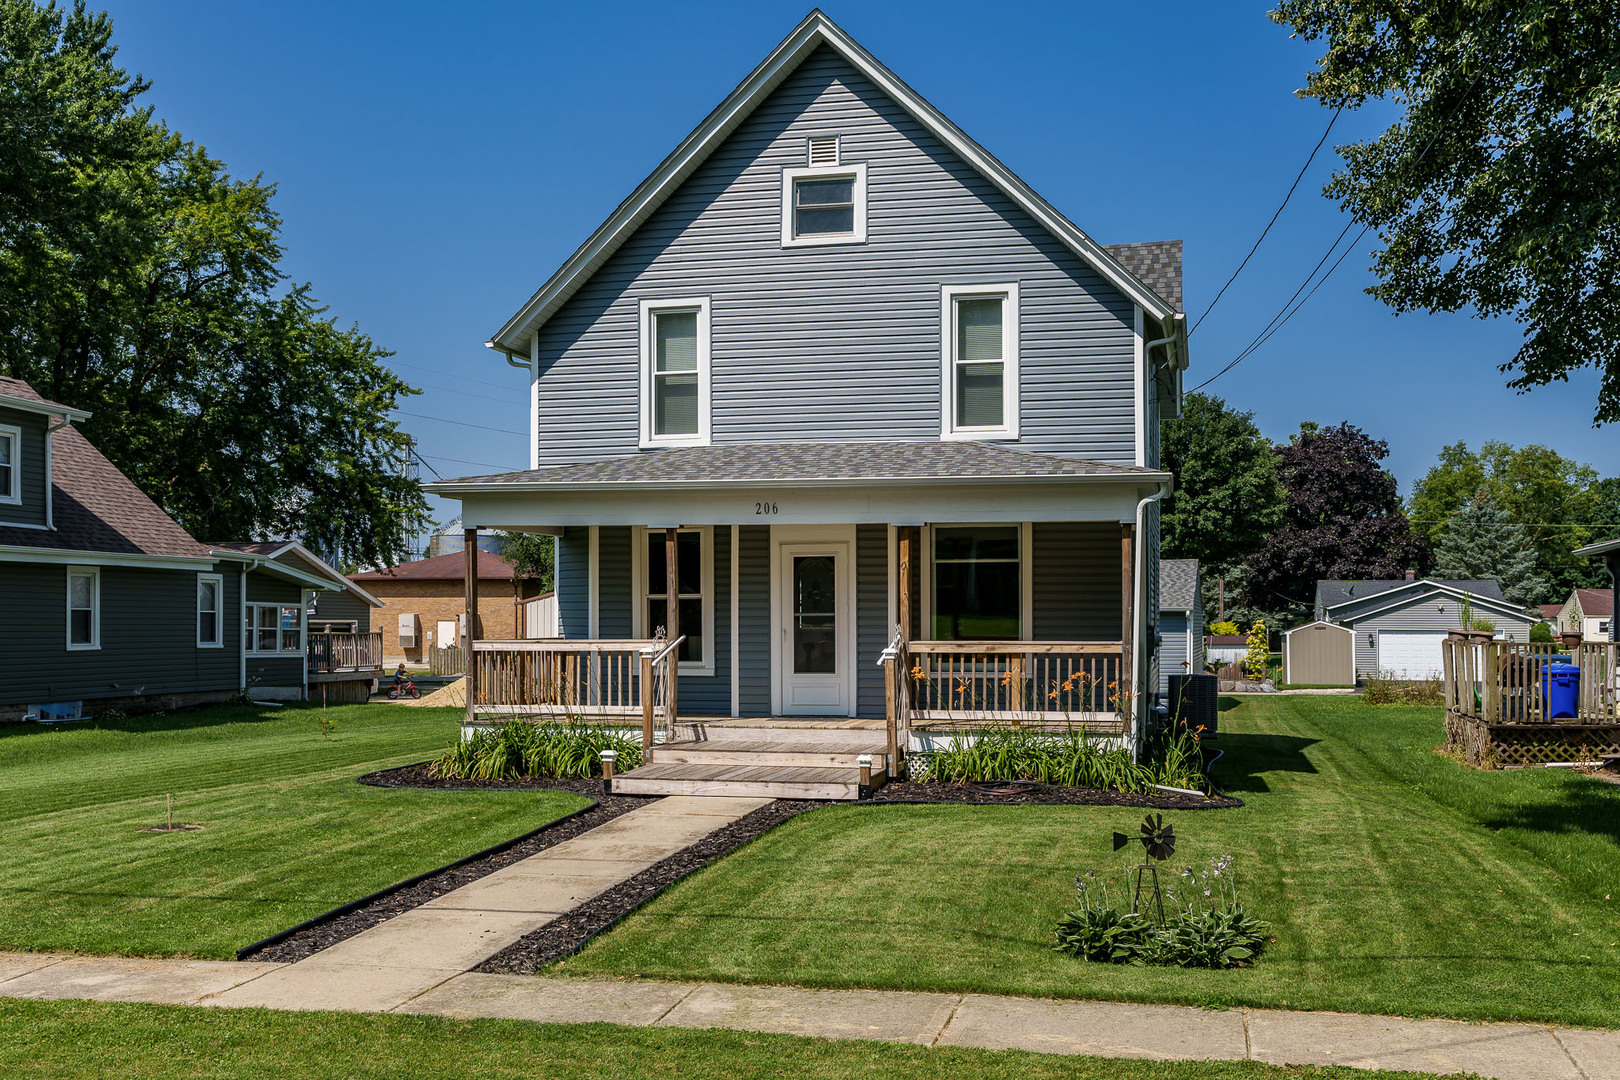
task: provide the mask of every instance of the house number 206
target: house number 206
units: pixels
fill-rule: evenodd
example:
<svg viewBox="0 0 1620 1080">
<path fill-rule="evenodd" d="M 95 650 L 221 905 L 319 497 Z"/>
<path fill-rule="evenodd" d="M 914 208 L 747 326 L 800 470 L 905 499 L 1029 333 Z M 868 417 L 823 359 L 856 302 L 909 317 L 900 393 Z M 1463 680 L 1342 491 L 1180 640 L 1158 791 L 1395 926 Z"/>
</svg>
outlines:
<svg viewBox="0 0 1620 1080">
<path fill-rule="evenodd" d="M 766 516 L 778 514 L 778 506 L 776 502 L 765 501 L 755 502 L 755 512 L 756 516 Z"/>
</svg>

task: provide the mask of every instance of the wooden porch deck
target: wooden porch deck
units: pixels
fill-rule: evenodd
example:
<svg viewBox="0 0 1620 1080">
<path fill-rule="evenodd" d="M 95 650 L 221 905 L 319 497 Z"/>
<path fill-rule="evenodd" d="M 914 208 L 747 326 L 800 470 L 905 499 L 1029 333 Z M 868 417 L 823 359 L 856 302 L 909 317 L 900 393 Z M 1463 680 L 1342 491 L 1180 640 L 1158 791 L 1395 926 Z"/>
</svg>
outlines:
<svg viewBox="0 0 1620 1080">
<path fill-rule="evenodd" d="M 1493 767 L 1600 760 L 1609 754 L 1620 753 L 1620 645 L 1613 643 L 1585 643 L 1567 649 L 1553 644 L 1447 641 L 1442 643 L 1443 684 L 1447 745 L 1474 766 Z M 1571 661 L 1579 670 L 1579 685 L 1570 715 L 1560 715 L 1550 696 L 1547 664 Z"/>
</svg>

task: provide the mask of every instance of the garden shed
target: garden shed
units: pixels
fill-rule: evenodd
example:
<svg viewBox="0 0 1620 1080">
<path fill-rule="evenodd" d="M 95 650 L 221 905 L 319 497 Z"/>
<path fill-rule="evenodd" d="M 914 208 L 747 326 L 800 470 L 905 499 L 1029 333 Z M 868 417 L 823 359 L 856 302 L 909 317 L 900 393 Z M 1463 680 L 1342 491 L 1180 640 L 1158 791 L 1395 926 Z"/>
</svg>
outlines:
<svg viewBox="0 0 1620 1080">
<path fill-rule="evenodd" d="M 1354 631 L 1350 627 L 1322 620 L 1318 620 L 1289 630 L 1283 636 L 1283 679 L 1284 683 L 1316 686 L 1353 686 L 1356 681 Z"/>
</svg>

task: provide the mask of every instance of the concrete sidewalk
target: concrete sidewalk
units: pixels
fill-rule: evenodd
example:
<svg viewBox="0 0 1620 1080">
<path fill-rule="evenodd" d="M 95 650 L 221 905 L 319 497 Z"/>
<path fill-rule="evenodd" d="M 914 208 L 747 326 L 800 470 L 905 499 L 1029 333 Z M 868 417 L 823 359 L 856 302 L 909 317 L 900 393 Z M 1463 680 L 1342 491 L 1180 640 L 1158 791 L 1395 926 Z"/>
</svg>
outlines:
<svg viewBox="0 0 1620 1080">
<path fill-rule="evenodd" d="M 929 993 L 735 986 L 727 984 L 581 980 L 471 973 L 452 974 L 430 988 L 409 994 L 393 1007 L 349 999 L 321 987 L 316 968 L 292 982 L 284 977 L 299 965 L 0 954 L 0 996 L 207 1005 L 266 1003 L 275 1008 L 323 1008 L 555 1022 L 605 1022 L 625 1025 L 718 1028 L 809 1036 L 1130 1058 L 1251 1060 L 1274 1064 L 1321 1064 L 1445 1073 L 1466 1071 L 1503 1080 L 1620 1080 L 1620 1033 L 1512 1023 L 1481 1024 L 1346 1014 L 1247 1009 L 1215 1011 L 1184 1007 Z M 335 988 L 350 978 L 342 969 L 326 969 Z M 313 1000 L 298 1000 L 298 988 L 309 988 Z"/>
</svg>

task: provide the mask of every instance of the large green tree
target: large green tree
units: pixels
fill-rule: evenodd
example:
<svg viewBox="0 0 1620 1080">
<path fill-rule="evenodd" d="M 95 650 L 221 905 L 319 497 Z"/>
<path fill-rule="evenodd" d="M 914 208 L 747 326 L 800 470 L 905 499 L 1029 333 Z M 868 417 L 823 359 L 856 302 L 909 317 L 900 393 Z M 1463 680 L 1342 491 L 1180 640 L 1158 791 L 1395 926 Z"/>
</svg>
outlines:
<svg viewBox="0 0 1620 1080">
<path fill-rule="evenodd" d="M 1442 448 L 1438 460 L 1415 485 L 1407 510 L 1414 528 L 1437 548 L 1452 517 L 1481 494 L 1504 513 L 1506 520 L 1523 526 L 1535 552 L 1537 566 L 1556 592 L 1587 582 L 1593 568 L 1571 554 L 1576 547 L 1605 537 L 1599 515 L 1606 512 L 1596 470 L 1540 445 L 1516 447 L 1497 439 L 1484 443 L 1476 453 L 1463 441 Z"/>
<path fill-rule="evenodd" d="M 1527 609 L 1557 599 L 1552 582 L 1540 569 L 1530 532 L 1522 525 L 1512 522 L 1508 514 L 1482 491 L 1453 514 L 1444 526 L 1435 555 L 1434 576 L 1455 580 L 1496 580 L 1507 600 Z"/>
<path fill-rule="evenodd" d="M 1595 421 L 1620 420 L 1620 0 L 1279 0 L 1271 17 L 1307 40 L 1323 42 L 1324 54 L 1301 92 L 1336 110 L 1380 99 L 1398 105 L 1400 117 L 1378 137 L 1339 148 L 1345 164 L 1325 188 L 1358 222 L 1375 229 L 1384 241 L 1373 266 L 1381 280 L 1369 291 L 1397 311 L 1420 309 L 1514 316 L 1524 327 L 1523 345 L 1500 366 L 1517 390 L 1546 384 L 1585 367 L 1600 371 Z"/>
<path fill-rule="evenodd" d="M 288 283 L 279 269 L 281 220 L 272 207 L 274 184 L 231 176 L 221 162 L 166 128 L 135 103 L 148 85 L 116 66 L 111 22 L 77 3 L 70 11 L 25 0 L 0 0 L 0 371 L 27 380 L 44 395 L 94 412 L 84 431 L 135 482 L 195 535 L 206 540 L 294 537 L 366 565 L 392 562 L 427 521 L 425 498 L 405 467 L 412 440 L 388 417 L 400 398 L 415 392 L 381 363 L 389 354 L 356 328 L 341 328 L 311 296 L 309 285 Z"/>
</svg>

